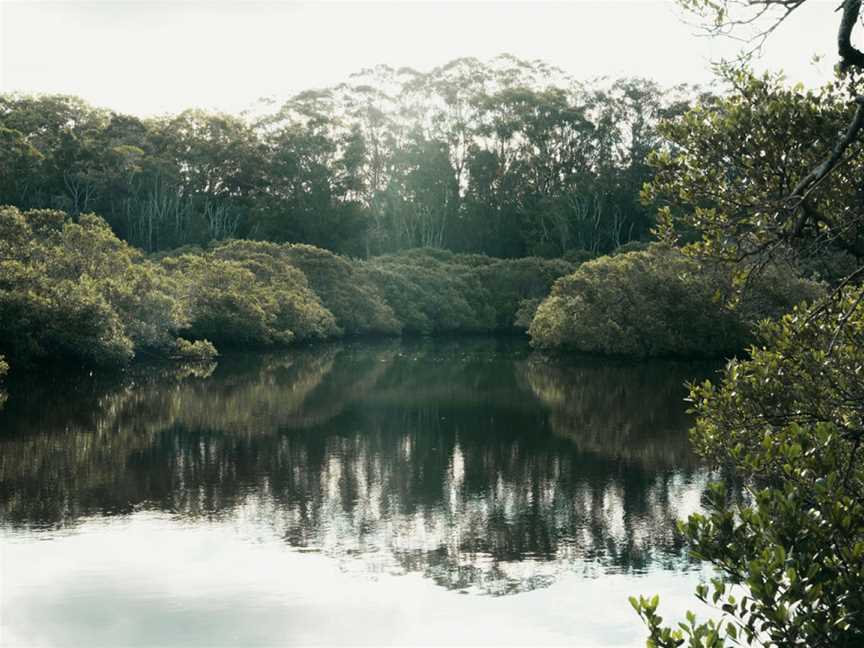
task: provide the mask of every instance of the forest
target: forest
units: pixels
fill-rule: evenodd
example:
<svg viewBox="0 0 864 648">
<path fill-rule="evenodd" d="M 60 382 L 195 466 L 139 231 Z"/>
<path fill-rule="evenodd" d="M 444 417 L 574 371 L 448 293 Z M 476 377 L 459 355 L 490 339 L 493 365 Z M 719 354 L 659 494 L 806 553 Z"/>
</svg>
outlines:
<svg viewBox="0 0 864 648">
<path fill-rule="evenodd" d="M 682 113 L 695 95 L 694 88 L 665 89 L 646 79 L 578 81 L 545 64 L 503 56 L 486 63 L 462 58 L 426 73 L 381 66 L 360 72 L 336 87 L 301 92 L 280 106 L 261 101 L 254 111 L 238 116 L 193 110 L 146 120 L 91 106 L 71 96 L 0 96 L 0 204 L 61 210 L 73 217 L 92 212 L 103 217 L 119 237 L 147 253 L 231 238 L 307 243 L 353 257 L 367 257 L 422 246 L 503 257 L 603 254 L 629 241 L 647 238 L 653 211 L 639 202 L 639 192 L 649 173 L 645 156 L 659 141 L 657 126 L 660 119 Z"/>
<path fill-rule="evenodd" d="M 282 106 L 262 105 L 255 117 L 190 111 L 148 120 L 96 108 L 70 96 L 0 96 L 0 134 L 4 141 L 0 174 L 0 260 L 4 269 L 0 295 L 0 354 L 14 365 L 63 361 L 98 366 L 123 365 L 134 357 L 210 357 L 220 348 L 262 348 L 343 336 L 528 331 L 537 347 L 639 356 L 724 356 L 742 350 L 752 339 L 752 325 L 764 317 L 777 315 L 823 291 L 818 273 L 773 271 L 774 281 L 762 281 L 740 307 L 730 308 L 735 274 L 718 264 L 708 273 L 667 244 L 649 243 L 657 207 L 640 194 L 653 175 L 651 152 L 678 146 L 667 125 L 702 106 L 721 106 L 719 98 L 684 86 L 670 90 L 644 79 L 577 81 L 545 64 L 503 56 L 488 62 L 462 58 L 427 73 L 381 67 L 361 72 L 337 87 L 300 93 Z M 618 310 L 609 306 L 625 289 L 636 302 Z M 587 305 L 575 300 L 596 290 L 598 297 Z"/>
<path fill-rule="evenodd" d="M 703 508 L 678 526 L 692 557 L 710 562 L 718 575 L 695 593 L 718 617 L 669 626 L 659 614 L 656 596 L 630 599 L 647 626 L 649 646 L 858 646 L 864 639 L 864 410 L 864 344 L 864 236 L 859 135 L 864 123 L 860 73 L 864 57 L 849 40 L 862 3 L 844 0 L 839 25 L 840 61 L 835 79 L 818 89 L 789 84 L 781 75 L 756 74 L 743 62 L 721 66 L 718 86 L 709 93 L 692 87 L 664 88 L 646 79 L 576 80 L 543 63 L 504 56 L 486 62 L 462 58 L 426 73 L 383 66 L 359 73 L 337 87 L 301 92 L 282 105 L 264 102 L 238 117 L 195 110 L 149 119 L 115 113 L 67 96 L 0 95 L 0 337 L 0 374 L 66 361 L 84 367 L 121 367 L 138 357 L 204 362 L 229 349 L 266 349 L 343 337 L 495 333 L 527 335 L 533 347 L 547 353 L 579 352 L 639 359 L 654 357 L 718 358 L 728 361 L 718 380 L 688 386 L 696 423 L 690 438 L 699 455 L 724 478 L 704 496 Z M 784 16 L 806 2 L 681 1 L 711 23 L 733 29 L 747 23 L 746 5 L 787 8 Z"/>
</svg>

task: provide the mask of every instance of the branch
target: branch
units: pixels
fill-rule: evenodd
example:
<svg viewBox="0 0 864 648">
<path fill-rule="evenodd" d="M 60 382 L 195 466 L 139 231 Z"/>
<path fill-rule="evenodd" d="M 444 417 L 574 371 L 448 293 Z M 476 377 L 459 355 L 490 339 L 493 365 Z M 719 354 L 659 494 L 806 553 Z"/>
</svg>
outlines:
<svg viewBox="0 0 864 648">
<path fill-rule="evenodd" d="M 809 193 L 814 188 L 836 168 L 842 160 L 843 156 L 847 149 L 856 139 L 860 130 L 864 127 L 864 96 L 859 95 L 853 100 L 857 105 L 855 113 L 842 138 L 836 142 L 829 155 L 824 161 L 811 171 L 797 184 L 788 197 L 789 207 L 793 211 L 801 207 Z M 801 233 L 810 212 L 806 209 L 802 209 L 791 234 L 794 237 Z M 861 0 L 850 0 L 860 5 Z"/>
<path fill-rule="evenodd" d="M 844 71 L 851 67 L 860 67 L 864 66 L 864 54 L 851 44 L 851 33 L 857 21 L 861 6 L 861 0 L 844 0 L 842 5 L 843 13 L 838 32 L 838 52 L 841 59 L 840 64 L 840 69 Z"/>
</svg>

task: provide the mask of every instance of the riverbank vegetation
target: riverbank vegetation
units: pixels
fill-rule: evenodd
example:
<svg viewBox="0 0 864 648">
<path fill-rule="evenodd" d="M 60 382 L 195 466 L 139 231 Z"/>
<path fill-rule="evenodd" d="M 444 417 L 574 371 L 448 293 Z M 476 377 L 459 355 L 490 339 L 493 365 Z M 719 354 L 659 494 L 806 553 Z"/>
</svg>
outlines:
<svg viewBox="0 0 864 648">
<path fill-rule="evenodd" d="M 345 336 L 414 334 L 504 332 L 516 330 L 518 311 L 523 302 L 544 297 L 554 281 L 576 269 L 567 261 L 530 258 L 507 260 L 424 249 L 356 261 L 310 245 L 234 240 L 149 257 L 115 236 L 105 221 L 91 213 L 74 218 L 60 211 L 0 208 L 0 269 L 0 321 L 0 350 L 14 365 L 69 360 L 90 366 L 119 366 L 138 356 L 206 359 L 225 348 L 264 348 Z"/>
<path fill-rule="evenodd" d="M 831 285 L 828 295 L 757 328 L 758 344 L 743 358 L 729 363 L 719 382 L 693 385 L 690 396 L 699 419 L 690 436 L 700 456 L 727 478 L 710 489 L 701 510 L 679 526 L 694 556 L 710 562 L 717 576 L 697 588 L 696 597 L 714 608 L 713 619 L 701 623 L 689 612 L 686 621 L 669 626 L 660 615 L 657 596 L 630 599 L 650 631 L 647 645 L 658 648 L 696 647 L 711 648 L 736 645 L 838 647 L 864 645 L 864 464 L 860 450 L 864 436 L 864 384 L 861 377 L 864 343 L 864 233 L 861 206 L 861 132 L 864 125 L 864 101 L 860 79 L 864 56 L 851 42 L 859 22 L 860 2 L 845 1 L 838 8 L 839 65 L 836 80 L 817 91 L 788 86 L 780 77 L 754 75 L 745 67 L 726 67 L 724 77 L 731 87 L 729 95 L 698 106 L 662 128 L 669 145 L 650 156 L 657 173 L 644 194 L 662 205 L 658 234 L 703 264 L 721 263 L 735 270 L 745 291 L 777 262 L 818 272 Z M 713 33 L 754 28 L 765 37 L 808 0 L 789 3 L 770 0 L 749 3 L 698 1 L 680 3 L 706 17 Z"/>
<path fill-rule="evenodd" d="M 90 213 L 74 219 L 61 211 L 0 208 L 3 277 L 0 281 L 0 319 L 7 323 L 0 332 L 0 350 L 14 365 L 70 361 L 89 366 L 121 366 L 136 357 L 211 359 L 219 349 L 268 348 L 348 336 L 373 335 L 530 332 L 533 345 L 547 349 L 571 349 L 612 355 L 716 357 L 741 351 L 753 339 L 752 324 L 764 318 L 780 315 L 801 301 L 814 299 L 824 293 L 821 284 L 775 270 L 764 274 L 736 305 L 731 273 L 719 265 L 711 269 L 670 248 L 658 244 L 576 265 L 563 259 L 503 259 L 423 248 L 361 260 L 346 258 L 315 246 L 232 239 L 149 256 L 116 237 L 104 220 Z"/>
<path fill-rule="evenodd" d="M 379 66 L 337 87 L 305 93 L 244 118 L 193 111 L 146 120 L 101 110 L 69 97 L 0 96 L 0 205 L 0 269 L 0 370 L 65 360 L 93 367 L 123 366 L 137 356 L 209 361 L 223 348 L 269 348 L 356 335 L 528 332 L 535 347 L 627 356 L 733 356 L 719 384 L 693 385 L 691 395 L 698 418 L 692 440 L 704 459 L 734 478 L 712 490 L 704 509 L 680 526 L 695 556 L 712 562 L 719 576 L 696 596 L 718 606 L 718 620 L 664 627 L 656 599 L 633 599 L 655 646 L 719 646 L 743 642 L 782 646 L 850 646 L 864 643 L 864 466 L 863 461 L 864 221 L 861 217 L 863 159 L 854 146 L 864 125 L 864 101 L 857 75 L 843 76 L 817 92 L 788 86 L 779 78 L 726 68 L 726 95 L 664 90 L 644 79 L 582 85 L 541 64 L 502 57 L 486 63 L 464 58 L 425 74 Z M 862 68 L 864 55 L 850 44 L 861 2 L 841 4 L 841 71 Z M 753 21 L 730 18 L 731 0 L 681 0 L 733 28 Z M 783 6 L 789 13 L 807 1 L 759 0 L 750 7 Z M 557 398 L 554 390 L 534 379 L 538 397 Z"/>
<path fill-rule="evenodd" d="M 582 264 L 577 271 L 556 283 L 549 298 L 542 302 L 530 326 L 531 341 L 536 347 L 638 357 L 671 356 L 730 357 L 755 342 L 754 327 L 761 320 L 781 316 L 801 302 L 814 300 L 826 294 L 821 284 L 773 266 L 759 274 L 740 298 L 736 294 L 733 272 L 722 264 L 700 262 L 671 247 L 654 244 L 645 250 L 604 257 Z"/>
<path fill-rule="evenodd" d="M 803 299 L 814 299 L 822 289 L 813 281 L 832 278 L 820 268 L 780 267 L 737 304 L 734 273 L 716 264 L 710 270 L 672 249 L 648 245 L 656 208 L 639 197 L 644 183 L 650 180 L 657 204 L 681 187 L 670 187 L 664 154 L 687 143 L 679 128 L 720 100 L 688 88 L 664 89 L 641 78 L 583 84 L 546 65 L 505 56 L 486 62 L 463 58 L 426 73 L 380 67 L 365 71 L 340 86 L 298 94 L 282 105 L 265 104 L 242 118 L 191 110 L 174 116 L 141 119 L 96 108 L 71 97 L 0 95 L 0 136 L 3 140 L 0 189 L 3 252 L 1 351 L 13 364 L 69 360 L 95 366 L 120 366 L 134 357 L 206 357 L 226 348 L 263 348 L 346 336 L 529 331 L 535 347 L 635 356 L 730 356 L 746 348 L 758 319 L 778 316 Z M 699 194 L 700 207 L 711 197 Z"/>
</svg>

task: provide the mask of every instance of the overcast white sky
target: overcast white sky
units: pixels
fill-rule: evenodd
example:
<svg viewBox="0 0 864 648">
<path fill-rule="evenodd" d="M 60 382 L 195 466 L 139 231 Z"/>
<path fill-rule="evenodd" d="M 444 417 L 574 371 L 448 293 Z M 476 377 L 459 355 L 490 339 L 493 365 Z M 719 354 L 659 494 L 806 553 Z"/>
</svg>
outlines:
<svg viewBox="0 0 864 648">
<path fill-rule="evenodd" d="M 580 78 L 591 78 L 599 75 L 652 77 L 665 84 L 711 81 L 708 60 L 730 53 L 734 44 L 696 36 L 694 28 L 683 23 L 672 3 L 655 0 L 622 0 L 506 3 L 494 2 L 312 2 L 225 0 L 198 2 L 137 0 L 65 1 L 0 1 L 0 90 L 75 94 L 95 104 L 140 115 L 176 111 L 195 106 L 237 112 L 263 96 L 285 97 L 299 90 L 338 83 L 359 69 L 383 63 L 426 70 L 461 56 L 488 58 L 506 52 L 520 57 L 545 60 Z M 829 77 L 834 60 L 835 2 L 811 0 L 769 41 L 762 65 L 784 69 L 790 79 L 815 84 Z M 820 64 L 810 62 L 814 54 L 826 55 Z"/>
</svg>

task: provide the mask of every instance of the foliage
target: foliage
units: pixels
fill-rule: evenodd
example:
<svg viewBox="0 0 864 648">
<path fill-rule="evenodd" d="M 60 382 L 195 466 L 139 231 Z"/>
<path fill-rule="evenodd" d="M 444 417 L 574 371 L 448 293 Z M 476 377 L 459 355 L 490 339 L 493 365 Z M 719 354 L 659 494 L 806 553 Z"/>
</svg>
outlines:
<svg viewBox="0 0 864 648">
<path fill-rule="evenodd" d="M 332 337 L 341 333 L 333 313 L 323 305 L 317 294 L 310 287 L 304 272 L 296 266 L 297 254 L 293 246 L 261 242 L 232 240 L 217 245 L 207 252 L 192 251 L 174 256 L 163 256 L 162 265 L 178 283 L 190 318 L 187 334 L 194 339 L 209 339 L 221 346 L 247 347 L 277 345 Z M 323 257 L 347 264 L 330 253 L 319 251 Z M 369 305 L 359 304 L 357 308 L 361 317 Z M 334 289 L 350 291 L 350 287 Z"/>
<path fill-rule="evenodd" d="M 760 346 L 751 348 L 749 359 L 730 363 L 719 385 L 695 385 L 691 393 L 699 419 L 691 435 L 698 451 L 727 477 L 704 502 L 705 512 L 690 517 L 680 528 L 695 555 L 711 562 L 719 575 L 697 589 L 697 598 L 717 607 L 717 619 L 698 624 L 692 613 L 673 630 L 659 617 L 657 597 L 630 601 L 648 625 L 650 646 L 856 646 L 864 644 L 864 475 L 860 455 L 864 416 L 861 377 L 864 314 L 862 307 L 861 154 L 855 147 L 863 115 L 860 97 L 854 110 L 848 99 L 859 90 L 858 74 L 842 76 L 818 92 L 786 87 L 779 77 L 757 77 L 743 69 L 725 71 L 734 91 L 729 97 L 707 102 L 660 129 L 668 141 L 651 159 L 657 171 L 644 196 L 662 203 L 659 232 L 667 241 L 682 240 L 694 256 L 735 262 L 745 290 L 761 277 L 766 263 L 780 255 L 809 275 L 823 277 L 835 287 L 830 296 L 759 328 Z M 723 12 L 777 9 L 781 18 L 805 3 L 768 0 L 750 3 L 688 1 L 683 4 L 715 14 L 718 29 L 751 25 Z M 861 3 L 843 1 L 838 38 L 842 69 L 864 62 L 849 40 Z"/>
<path fill-rule="evenodd" d="M 283 246 L 283 253 L 288 261 L 305 274 L 311 287 L 321 300 L 322 304 L 335 316 L 337 325 L 345 335 L 376 334 L 398 334 L 401 329 L 400 323 L 376 286 L 367 280 L 350 261 L 331 252 L 308 245 L 296 244 Z"/>
<path fill-rule="evenodd" d="M 15 361 L 71 360 L 100 365 L 123 364 L 140 351 L 163 353 L 174 348 L 176 333 L 187 325 L 187 311 L 178 299 L 178 284 L 158 265 L 145 259 L 141 253 L 117 238 L 103 220 L 90 213 L 74 219 L 59 211 L 33 210 L 23 213 L 13 207 L 2 207 L 0 213 L 0 318 L 5 323 L 0 332 L 0 350 Z"/>
<path fill-rule="evenodd" d="M 218 352 L 213 344 L 206 340 L 199 340 L 191 342 L 182 338 L 177 338 L 173 356 L 178 359 L 193 362 L 206 362 L 211 361 L 218 356 Z"/>
<path fill-rule="evenodd" d="M 3 381 L 9 370 L 9 364 L 6 362 L 4 357 L 0 354 L 0 410 L 2 408 L 8 398 L 8 395 L 3 387 Z"/>
<path fill-rule="evenodd" d="M 361 266 L 371 282 L 378 286 L 406 332 L 425 334 L 448 332 L 481 332 L 512 331 L 517 325 L 517 314 L 524 301 L 546 296 L 553 282 L 574 269 L 573 265 L 563 261 L 533 258 L 513 259 L 496 259 L 480 255 L 461 255 L 441 250 L 423 248 L 374 258 Z"/>
<path fill-rule="evenodd" d="M 445 261 L 421 252 L 375 258 L 364 266 L 365 273 L 371 283 L 379 287 L 387 302 L 407 332 L 424 334 L 454 332 L 480 332 L 494 329 L 494 314 L 488 306 L 487 289 L 481 284 L 473 267 Z"/>
<path fill-rule="evenodd" d="M 4 324 L 0 332 L 0 351 L 14 361 L 23 363 L 35 358 L 69 357 L 96 364 L 108 364 L 126 361 L 132 354 L 133 342 L 125 333 L 120 315 L 111 305 L 102 290 L 104 275 L 92 272 L 108 259 L 115 270 L 132 262 L 121 242 L 116 240 L 118 247 L 111 250 L 110 230 L 106 233 L 96 217 L 86 219 L 80 224 L 67 221 L 62 213 L 46 211 L 21 212 L 13 207 L 2 207 L 0 211 L 0 310 L 0 319 Z M 92 243 L 87 250 L 78 247 L 85 239 Z"/>
<path fill-rule="evenodd" d="M 121 238 L 148 252 L 235 238 L 307 243 L 356 257 L 430 246 L 510 257 L 528 254 L 551 257 L 579 247 L 601 254 L 630 239 L 646 237 L 653 220 L 651 211 L 637 202 L 639 189 L 650 173 L 644 158 L 657 139 L 656 124 L 663 115 L 680 113 L 687 90 L 668 91 L 644 79 L 631 79 L 581 85 L 548 65 L 502 56 L 492 60 L 460 59 L 426 72 L 382 66 L 363 71 L 336 87 L 302 92 L 252 120 L 191 109 L 176 115 L 144 119 L 96 108 L 74 97 L 0 94 L 0 201 L 23 209 L 55 208 L 71 214 L 100 213 Z"/>
<path fill-rule="evenodd" d="M 0 336 L 0 349 L 16 361 L 73 359 L 90 364 L 122 364 L 138 353 L 160 356 L 208 355 L 207 339 L 220 347 L 262 347 L 331 338 L 343 335 L 460 332 L 489 332 L 512 329 L 522 302 L 544 297 L 553 281 L 574 268 L 561 260 L 526 259 L 502 260 L 479 255 L 459 255 L 442 250 L 420 249 L 358 262 L 310 245 L 241 240 L 227 240 L 204 249 L 188 246 L 150 259 L 115 236 L 103 219 L 89 213 L 73 218 L 60 211 L 34 210 L 23 213 L 11 206 L 0 210 L 0 262 L 4 271 L 0 285 L 0 317 L 6 323 Z M 178 341 L 180 335 L 196 342 Z"/>
<path fill-rule="evenodd" d="M 477 273 L 481 283 L 487 290 L 492 309 L 495 314 L 495 329 L 500 330 L 509 330 L 515 328 L 524 330 L 528 328 L 524 321 L 526 308 L 530 310 L 530 304 L 547 297 L 556 280 L 573 272 L 578 265 L 559 259 L 543 259 L 534 257 L 517 259 L 499 260 L 479 268 Z"/>
<path fill-rule="evenodd" d="M 232 240 L 218 245 L 212 250 L 213 257 L 238 263 L 253 273 L 256 286 L 264 286 L 275 300 L 277 307 L 275 326 L 291 330 L 295 341 L 304 341 L 329 338 L 341 333 L 334 316 L 321 302 L 318 296 L 311 288 L 304 272 L 295 265 L 296 256 L 290 246 L 263 242 Z"/>
<path fill-rule="evenodd" d="M 785 252 L 792 246 L 797 263 L 825 257 L 833 250 L 845 250 L 859 256 L 864 249 L 860 222 L 847 216 L 857 210 L 862 158 L 850 158 L 822 181 L 817 191 L 809 193 L 800 215 L 789 212 L 789 197 L 802 177 L 821 162 L 837 135 L 845 129 L 851 110 L 845 95 L 850 89 L 837 81 L 817 91 L 785 86 L 780 76 L 756 76 L 744 70 L 726 71 L 733 93 L 698 104 L 680 118 L 664 122 L 658 129 L 667 142 L 647 158 L 656 172 L 644 190 L 643 198 L 661 206 L 659 234 L 670 243 L 682 236 L 685 243 L 699 237 L 692 250 L 700 255 L 737 262 L 746 259 L 760 260 L 772 253 Z"/>
<path fill-rule="evenodd" d="M 574 273 L 556 282 L 550 295 L 538 308 L 529 330 L 533 345 L 542 348 L 566 348 L 589 352 L 645 357 L 674 355 L 711 357 L 730 355 L 742 350 L 751 339 L 751 326 L 761 318 L 780 315 L 801 301 L 814 299 L 823 293 L 818 285 L 777 269 L 759 282 L 735 309 L 729 304 L 734 296 L 731 273 L 719 266 L 702 265 L 673 249 L 656 244 L 646 251 L 625 253 L 585 263 Z"/>
<path fill-rule="evenodd" d="M 289 329 L 278 324 L 278 305 L 275 294 L 267 290 L 265 286 L 255 281 L 255 275 L 237 262 L 218 259 L 207 256 L 182 255 L 163 259 L 161 266 L 182 285 L 181 299 L 186 305 L 189 315 L 189 326 L 184 332 L 193 339 L 209 339 L 221 346 L 251 347 L 291 343 L 295 334 Z"/>
<path fill-rule="evenodd" d="M 724 646 L 727 640 L 776 646 L 858 646 L 864 641 L 864 468 L 860 452 L 864 428 L 860 404 L 864 391 L 859 372 L 863 360 L 864 310 L 861 305 L 862 290 L 855 287 L 823 309 L 812 324 L 812 312 L 800 309 L 775 323 L 764 323 L 760 330 L 766 346 L 753 349 L 750 360 L 730 363 L 719 387 L 708 383 L 692 387 L 692 397 L 700 417 L 692 437 L 701 454 L 717 465 L 729 464 L 747 481 L 749 498 L 736 502 L 719 483 L 705 504 L 705 512 L 691 516 L 682 527 L 696 556 L 711 561 L 720 573 L 711 586 L 699 586 L 698 598 L 713 603 L 722 613 L 722 621 L 710 627 L 692 622 L 682 630 L 665 629 L 656 613 L 656 601 L 635 601 L 637 609 L 646 620 L 655 646 L 702 645 Z M 714 633 L 712 641 L 700 643 L 694 637 Z"/>
</svg>

